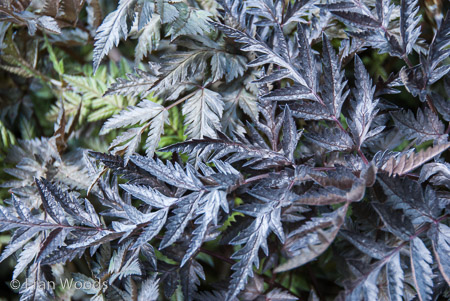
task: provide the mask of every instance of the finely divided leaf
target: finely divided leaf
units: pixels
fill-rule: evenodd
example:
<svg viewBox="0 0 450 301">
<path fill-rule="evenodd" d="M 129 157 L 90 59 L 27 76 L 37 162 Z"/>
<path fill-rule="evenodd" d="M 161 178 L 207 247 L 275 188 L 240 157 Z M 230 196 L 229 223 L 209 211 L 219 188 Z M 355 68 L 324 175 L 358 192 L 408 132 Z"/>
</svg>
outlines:
<svg viewBox="0 0 450 301">
<path fill-rule="evenodd" d="M 324 149 L 326 151 L 350 151 L 353 147 L 353 142 L 351 138 L 346 131 L 344 131 L 337 127 L 333 128 L 322 128 L 321 131 L 317 132 L 308 133 L 304 135 L 305 137 Z"/>
<path fill-rule="evenodd" d="M 361 60 L 358 56 L 355 56 L 355 80 L 356 90 L 354 94 L 355 99 L 351 103 L 352 109 L 348 123 L 358 148 L 360 148 L 366 139 L 371 137 L 380 132 L 384 127 L 379 127 L 370 131 L 370 126 L 378 111 L 376 108 L 378 100 L 373 100 L 375 89 L 372 85 L 372 81 Z"/>
<path fill-rule="evenodd" d="M 97 30 L 97 33 L 95 37 L 94 52 L 93 58 L 94 62 L 94 73 L 96 72 L 104 56 L 108 54 L 111 49 L 115 46 L 117 46 L 121 38 L 127 39 L 128 34 L 127 17 L 129 8 L 136 3 L 136 0 L 120 0 L 118 8 L 107 16 L 101 25 Z"/>
<path fill-rule="evenodd" d="M 341 110 L 343 103 L 348 95 L 349 91 L 344 91 L 347 82 L 344 77 L 344 73 L 341 69 L 341 64 L 333 48 L 326 35 L 324 33 L 322 38 L 323 42 L 323 58 L 322 62 L 324 67 L 324 84 L 322 90 L 323 100 L 329 110 L 331 115 L 338 119 L 340 118 Z"/>
<path fill-rule="evenodd" d="M 428 234 L 432 241 L 432 245 L 437 264 L 439 269 L 441 273 L 448 285 L 450 285 L 450 229 L 447 225 L 440 223 L 436 223 L 438 224 L 433 224 L 431 229 Z"/>
<path fill-rule="evenodd" d="M 153 118 L 162 112 L 165 108 L 159 104 L 158 104 L 147 99 L 145 99 L 136 106 L 133 106 L 108 119 L 103 126 L 100 133 L 102 135 L 107 133 L 113 129 L 120 128 L 131 125 L 142 124 L 147 121 Z"/>
<path fill-rule="evenodd" d="M 433 286 L 433 273 L 431 265 L 433 262 L 430 251 L 426 247 L 422 240 L 417 237 L 412 239 L 410 245 L 411 263 L 411 267 L 416 290 L 418 294 L 419 300 L 423 301 L 427 301 L 432 300 Z"/>
<path fill-rule="evenodd" d="M 450 142 L 445 144 L 437 145 L 433 147 L 429 147 L 428 149 L 421 150 L 420 152 L 411 154 L 410 152 L 401 153 L 397 156 L 390 157 L 388 161 L 382 165 L 381 170 L 385 171 L 389 173 L 389 175 L 403 175 L 413 170 L 449 148 L 450 146 Z"/>
<path fill-rule="evenodd" d="M 439 116 L 431 111 L 430 109 L 426 108 L 424 110 L 418 109 L 416 119 L 411 111 L 403 112 L 391 112 L 392 116 L 397 126 L 408 139 L 417 139 L 416 144 L 419 145 L 426 141 L 430 140 L 441 141 L 446 141 L 448 135 L 444 133 L 445 129 L 444 124 L 439 120 Z"/>
<path fill-rule="evenodd" d="M 416 0 L 401 0 L 400 23 L 400 31 L 402 40 L 402 44 L 404 55 L 408 55 L 412 50 L 416 43 L 421 31 L 420 27 L 418 27 L 420 20 L 420 16 L 416 16 L 419 10 L 419 7 L 417 7 L 418 1 Z"/>
<path fill-rule="evenodd" d="M 301 227 L 289 234 L 289 237 L 285 246 L 294 256 L 287 261 L 276 268 L 273 272 L 278 273 L 296 268 L 312 260 L 320 255 L 328 248 L 335 238 L 344 221 L 348 206 L 348 203 L 333 212 L 325 215 L 322 217 L 315 217 Z"/>
<path fill-rule="evenodd" d="M 187 135 L 192 138 L 200 138 L 207 137 L 216 138 L 216 131 L 221 129 L 220 119 L 222 116 L 224 105 L 220 94 L 206 88 L 201 88 L 187 100 L 183 107 L 182 111 L 185 118 L 185 125 L 187 125 Z"/>
</svg>

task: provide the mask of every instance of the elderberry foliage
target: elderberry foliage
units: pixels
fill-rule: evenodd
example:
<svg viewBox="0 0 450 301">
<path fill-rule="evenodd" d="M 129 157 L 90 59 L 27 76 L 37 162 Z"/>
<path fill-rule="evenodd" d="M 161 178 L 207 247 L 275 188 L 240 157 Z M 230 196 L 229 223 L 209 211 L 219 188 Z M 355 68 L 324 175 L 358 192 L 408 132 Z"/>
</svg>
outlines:
<svg viewBox="0 0 450 301">
<path fill-rule="evenodd" d="M 420 6 L 418 0 L 332 1 L 310 0 L 155 0 L 85 1 L 0 1 L 0 66 L 12 79 L 0 83 L 9 93 L 1 92 L 0 131 L 3 199 L 0 205 L 1 262 L 14 264 L 7 281 L 18 279 L 25 284 L 13 291 L 20 300 L 387 300 L 438 300 L 450 297 L 450 166 L 448 162 L 450 109 L 450 15 L 443 6 Z M 64 285 L 70 279 L 84 284 L 78 287 Z M 377 60 L 391 65 L 379 67 Z"/>
</svg>

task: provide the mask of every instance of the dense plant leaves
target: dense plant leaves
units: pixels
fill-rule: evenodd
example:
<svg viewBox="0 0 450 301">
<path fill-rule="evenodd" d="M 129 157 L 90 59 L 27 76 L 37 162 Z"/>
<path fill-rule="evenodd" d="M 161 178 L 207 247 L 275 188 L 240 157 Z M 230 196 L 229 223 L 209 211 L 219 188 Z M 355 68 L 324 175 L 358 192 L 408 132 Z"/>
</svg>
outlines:
<svg viewBox="0 0 450 301">
<path fill-rule="evenodd" d="M 258 123 L 257 125 L 261 132 L 272 139 L 277 139 L 283 134 L 280 148 L 283 149 L 284 154 L 276 150 L 278 147 L 278 142 L 273 142 L 271 146 L 265 142 L 263 136 L 253 126 L 249 126 L 248 133 L 249 135 L 245 137 L 236 134 L 234 141 L 219 131 L 216 139 L 207 138 L 201 139 L 195 139 L 185 142 L 177 144 L 161 149 L 161 151 L 171 151 L 184 152 L 195 156 L 201 160 L 205 160 L 221 159 L 227 156 L 229 157 L 225 160 L 230 163 L 250 159 L 243 166 L 250 166 L 255 169 L 263 169 L 272 166 L 278 166 L 291 165 L 294 154 L 300 134 L 297 131 L 291 111 L 285 108 L 284 112 L 278 116 L 278 123 L 274 123 L 274 111 L 267 112 L 265 123 Z M 279 132 L 283 129 L 282 133 Z"/>
<path fill-rule="evenodd" d="M 252 224 L 233 239 L 230 243 L 234 245 L 239 244 L 246 244 L 243 248 L 233 254 L 232 258 L 240 260 L 231 267 L 234 271 L 231 277 L 230 286 L 226 299 L 227 300 L 233 300 L 237 295 L 245 286 L 248 276 L 253 277 L 253 265 L 259 267 L 258 251 L 261 247 L 267 256 L 268 254 L 267 237 L 270 231 L 279 231 L 281 226 L 280 223 L 280 208 L 272 202 L 266 204 L 256 215 L 256 217 Z"/>
<path fill-rule="evenodd" d="M 282 272 L 296 268 L 312 260 L 317 257 L 326 250 L 333 241 L 344 221 L 344 218 L 349 204 L 345 204 L 345 205 L 333 212 L 322 217 L 314 218 L 301 227 L 290 233 L 286 244 L 287 244 L 286 248 L 292 257 L 286 262 L 276 268 L 274 272 Z"/>
<path fill-rule="evenodd" d="M 22 300 L 86 299 L 99 300 L 414 300 L 445 299 L 449 283 L 449 200 L 448 127 L 449 15 L 443 16 L 440 5 L 419 7 L 417 0 L 337 1 L 229 0 L 173 1 L 163 0 L 77 1 L 70 0 L 20 1 L 0 3 L 0 57 L 1 81 L 0 158 L 6 180 L 0 184 L 8 189 L 0 206 L 1 260 L 13 278 L 33 283 L 56 282 L 58 287 L 24 286 L 18 290 Z M 61 287 L 68 277 L 85 285 L 79 289 Z M 109 65 L 100 65 L 107 57 Z"/>
<path fill-rule="evenodd" d="M 411 111 L 405 112 L 397 112 L 391 113 L 397 126 L 401 128 L 402 132 L 410 139 L 417 139 L 416 143 L 419 145 L 423 142 L 429 140 L 435 140 L 439 142 L 446 141 L 447 139 L 447 134 L 444 133 L 445 131 L 444 125 L 440 122 L 439 117 L 429 109 L 427 108 L 423 111 L 419 109 L 417 113 L 416 119 Z"/>
<path fill-rule="evenodd" d="M 146 142 L 146 149 L 147 155 L 152 156 L 159 142 L 161 136 L 164 132 L 164 124 L 167 122 L 168 114 L 167 110 L 162 106 L 147 99 L 145 99 L 135 107 L 131 107 L 124 111 L 123 111 L 107 120 L 101 130 L 100 134 L 105 134 L 113 129 L 120 128 L 126 126 L 139 124 L 139 128 L 132 128 L 116 138 L 111 144 L 110 148 L 114 148 L 113 154 L 120 154 L 125 153 L 125 158 L 126 162 L 138 146 L 143 132 L 148 129 L 148 136 Z"/>
</svg>

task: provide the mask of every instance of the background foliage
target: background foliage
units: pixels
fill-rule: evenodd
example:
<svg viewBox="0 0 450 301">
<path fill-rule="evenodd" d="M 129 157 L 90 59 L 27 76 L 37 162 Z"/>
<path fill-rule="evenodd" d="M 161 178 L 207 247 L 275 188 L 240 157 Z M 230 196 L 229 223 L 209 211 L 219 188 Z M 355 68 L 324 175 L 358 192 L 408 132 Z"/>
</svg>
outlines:
<svg viewBox="0 0 450 301">
<path fill-rule="evenodd" d="M 429 300 L 450 298 L 450 231 L 448 227 L 450 172 L 448 164 L 450 22 L 447 2 L 436 0 L 317 1 L 229 0 L 128 0 L 112 1 L 90 0 L 4 0 L 0 2 L 0 189 L 1 298 L 28 300 L 155 300 L 304 300 Z M 109 285 L 107 290 L 45 289 L 34 287 L 13 291 L 7 283 L 15 278 L 29 281 L 74 279 L 92 283 L 99 279 Z"/>
</svg>

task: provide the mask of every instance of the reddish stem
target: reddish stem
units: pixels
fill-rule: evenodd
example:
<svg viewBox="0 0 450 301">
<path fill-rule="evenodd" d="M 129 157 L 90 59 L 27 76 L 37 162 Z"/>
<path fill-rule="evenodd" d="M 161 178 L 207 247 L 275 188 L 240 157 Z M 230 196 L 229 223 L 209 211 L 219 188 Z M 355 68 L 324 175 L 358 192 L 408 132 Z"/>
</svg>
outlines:
<svg viewBox="0 0 450 301">
<path fill-rule="evenodd" d="M 366 165 L 367 164 L 369 163 L 369 162 L 361 150 L 362 149 L 358 149 L 358 153 Z"/>
</svg>

